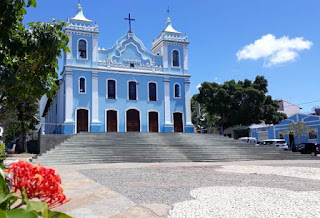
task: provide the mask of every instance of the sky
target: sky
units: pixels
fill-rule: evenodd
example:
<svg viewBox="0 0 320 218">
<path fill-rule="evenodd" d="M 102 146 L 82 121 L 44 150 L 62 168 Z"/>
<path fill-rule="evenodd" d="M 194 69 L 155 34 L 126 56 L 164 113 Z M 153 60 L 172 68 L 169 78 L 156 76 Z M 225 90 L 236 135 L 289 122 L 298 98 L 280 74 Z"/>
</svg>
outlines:
<svg viewBox="0 0 320 218">
<path fill-rule="evenodd" d="M 150 50 L 153 42 L 165 27 L 168 6 L 170 6 L 170 15 L 175 29 L 188 35 L 190 43 L 189 50 L 189 69 L 191 76 L 191 95 L 198 93 L 197 87 L 205 81 L 222 83 L 231 79 L 238 80 L 249 79 L 253 81 L 258 74 L 266 77 L 269 83 L 269 93 L 275 99 L 282 99 L 303 107 L 302 112 L 309 113 L 316 106 L 320 106 L 320 96 L 318 90 L 320 79 L 320 0 L 196 0 L 81 0 L 85 16 L 98 23 L 100 32 L 99 39 L 99 47 L 109 48 L 113 46 L 117 39 L 124 35 L 128 30 L 128 24 L 124 19 L 130 12 L 132 17 L 136 19 L 132 27 L 135 35 L 143 41 L 146 47 Z M 37 8 L 29 9 L 24 21 L 26 23 L 37 21 L 49 22 L 53 18 L 65 21 L 76 14 L 78 0 L 37 0 Z M 60 60 L 60 71 L 63 65 Z"/>
</svg>

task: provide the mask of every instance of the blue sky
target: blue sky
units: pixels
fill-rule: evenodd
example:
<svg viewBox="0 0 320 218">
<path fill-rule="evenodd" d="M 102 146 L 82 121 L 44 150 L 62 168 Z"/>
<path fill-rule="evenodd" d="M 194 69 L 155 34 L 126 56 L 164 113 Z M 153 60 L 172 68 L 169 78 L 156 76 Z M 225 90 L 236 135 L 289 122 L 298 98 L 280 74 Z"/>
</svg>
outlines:
<svg viewBox="0 0 320 218">
<path fill-rule="evenodd" d="M 81 0 L 85 16 L 90 19 L 98 22 L 100 31 L 99 47 L 110 48 L 116 41 L 120 37 L 128 31 L 128 23 L 122 19 L 130 13 L 136 20 L 133 25 L 133 31 L 145 44 L 147 48 L 151 48 L 152 40 L 156 38 L 164 28 L 167 15 L 166 10 L 169 4 L 171 11 L 170 15 L 175 29 L 188 34 L 191 43 L 189 48 L 190 72 L 192 76 L 192 94 L 197 93 L 197 85 L 204 81 L 210 81 L 223 82 L 230 79 L 241 80 L 247 78 L 252 80 L 258 75 L 263 75 L 269 80 L 269 93 L 276 99 L 282 99 L 301 105 L 303 112 L 310 112 L 314 106 L 320 105 L 320 96 L 317 88 L 320 81 L 320 1 L 316 0 L 218 0 L 160 0 Z M 52 18 L 63 20 L 75 16 L 78 0 L 58 0 L 52 1 L 38 0 L 38 5 L 36 9 L 30 9 L 25 19 L 26 23 L 36 21 L 48 21 Z"/>
</svg>

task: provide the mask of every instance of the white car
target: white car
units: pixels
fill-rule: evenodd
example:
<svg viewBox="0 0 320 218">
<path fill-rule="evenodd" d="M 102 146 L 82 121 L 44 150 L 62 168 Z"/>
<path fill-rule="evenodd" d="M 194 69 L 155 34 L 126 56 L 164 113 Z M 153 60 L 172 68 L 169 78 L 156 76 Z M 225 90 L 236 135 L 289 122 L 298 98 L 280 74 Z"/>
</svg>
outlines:
<svg viewBox="0 0 320 218">
<path fill-rule="evenodd" d="M 268 145 L 269 146 L 277 148 L 275 149 L 283 150 L 287 150 L 289 149 L 288 145 L 285 141 L 284 139 L 267 139 L 269 140 L 264 140 L 258 144 L 256 145 L 259 146 L 264 146 Z"/>
<path fill-rule="evenodd" d="M 256 138 L 252 137 L 243 137 L 239 138 L 239 141 L 250 144 L 256 144 L 257 142 Z"/>
</svg>

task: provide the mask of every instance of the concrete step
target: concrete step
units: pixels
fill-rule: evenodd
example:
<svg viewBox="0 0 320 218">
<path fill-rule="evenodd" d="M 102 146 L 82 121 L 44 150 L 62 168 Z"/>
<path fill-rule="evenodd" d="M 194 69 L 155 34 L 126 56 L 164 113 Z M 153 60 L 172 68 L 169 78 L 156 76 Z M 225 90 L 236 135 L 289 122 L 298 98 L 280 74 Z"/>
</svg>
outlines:
<svg viewBox="0 0 320 218">
<path fill-rule="evenodd" d="M 231 139 L 215 135 L 185 134 L 161 133 L 80 133 L 62 143 L 51 150 L 37 157 L 33 162 L 47 165 L 70 164 L 114 163 L 131 162 L 145 163 L 156 162 L 208 162 L 246 160 L 274 160 L 311 159 L 312 157 L 286 151 L 277 150 L 271 147 L 265 147 L 250 145 Z"/>
</svg>

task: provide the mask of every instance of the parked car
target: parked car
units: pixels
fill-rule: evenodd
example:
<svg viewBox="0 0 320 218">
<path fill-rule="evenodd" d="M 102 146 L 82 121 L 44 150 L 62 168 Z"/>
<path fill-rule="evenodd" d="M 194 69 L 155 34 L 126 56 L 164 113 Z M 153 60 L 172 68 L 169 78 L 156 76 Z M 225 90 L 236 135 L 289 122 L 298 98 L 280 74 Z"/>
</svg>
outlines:
<svg viewBox="0 0 320 218">
<path fill-rule="evenodd" d="M 259 146 L 268 146 L 275 147 L 277 149 L 283 150 L 287 150 L 289 149 L 288 145 L 285 141 L 284 139 L 267 139 L 269 140 L 264 140 L 260 142 L 260 143 L 256 145 Z"/>
<path fill-rule="evenodd" d="M 301 143 L 299 144 L 295 147 L 298 152 L 301 152 L 301 154 L 310 154 L 316 156 L 320 153 L 320 145 L 316 143 L 311 143 L 307 142 L 309 143 Z"/>
<path fill-rule="evenodd" d="M 250 144 L 256 144 L 257 142 L 256 138 L 252 137 L 243 137 L 239 138 L 239 141 Z"/>
</svg>

